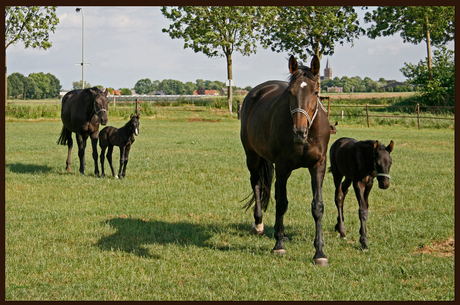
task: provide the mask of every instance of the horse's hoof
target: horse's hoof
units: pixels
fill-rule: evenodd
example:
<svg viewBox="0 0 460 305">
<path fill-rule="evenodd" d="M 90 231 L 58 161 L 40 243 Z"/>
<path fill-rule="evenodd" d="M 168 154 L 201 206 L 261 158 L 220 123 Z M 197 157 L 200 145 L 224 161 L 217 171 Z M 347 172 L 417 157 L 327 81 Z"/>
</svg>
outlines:
<svg viewBox="0 0 460 305">
<path fill-rule="evenodd" d="M 288 252 L 284 249 L 274 249 L 272 250 L 274 254 L 280 255 L 284 255 Z"/>
<path fill-rule="evenodd" d="M 118 175 L 113 176 L 116 178 L 119 178 Z"/>
<path fill-rule="evenodd" d="M 254 223 L 253 223 L 251 228 L 250 233 L 254 235 L 262 235 L 264 232 L 264 224 L 262 223 L 257 225 Z"/>
<path fill-rule="evenodd" d="M 315 265 L 324 266 L 328 266 L 328 259 L 326 258 L 316 258 L 318 259 L 314 259 L 314 263 Z"/>
</svg>

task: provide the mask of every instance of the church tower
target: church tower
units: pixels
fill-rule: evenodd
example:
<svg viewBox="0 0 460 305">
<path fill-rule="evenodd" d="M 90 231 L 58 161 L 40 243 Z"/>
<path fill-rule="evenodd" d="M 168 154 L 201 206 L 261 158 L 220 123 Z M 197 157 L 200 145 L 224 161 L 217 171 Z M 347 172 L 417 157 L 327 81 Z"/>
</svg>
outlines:
<svg viewBox="0 0 460 305">
<path fill-rule="evenodd" d="M 329 59 L 327 59 L 326 69 L 325 67 L 324 72 L 324 79 L 332 79 L 332 69 L 330 68 Z"/>
</svg>

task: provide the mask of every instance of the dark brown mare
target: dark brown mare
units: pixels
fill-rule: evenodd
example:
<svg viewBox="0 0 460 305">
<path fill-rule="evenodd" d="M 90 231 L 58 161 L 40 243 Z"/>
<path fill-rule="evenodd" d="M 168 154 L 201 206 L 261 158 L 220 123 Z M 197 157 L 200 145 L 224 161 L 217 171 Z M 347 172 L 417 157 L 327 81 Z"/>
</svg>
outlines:
<svg viewBox="0 0 460 305">
<path fill-rule="evenodd" d="M 131 147 L 135 140 L 135 136 L 139 135 L 139 123 L 140 115 L 135 116 L 131 113 L 130 120 L 124 126 L 119 129 L 111 126 L 108 126 L 101 130 L 99 134 L 99 144 L 101 148 L 100 160 L 101 164 L 102 177 L 105 177 L 104 166 L 104 157 L 105 151 L 108 146 L 107 157 L 113 176 L 119 178 L 125 177 L 126 168 Z M 118 176 L 115 173 L 112 161 L 112 154 L 114 145 L 120 147 L 120 164 Z"/>
<path fill-rule="evenodd" d="M 108 107 L 107 90 L 102 91 L 96 87 L 80 90 L 73 90 L 67 93 L 62 99 L 61 119 L 64 125 L 59 139 L 56 143 L 68 146 L 68 155 L 66 163 L 66 170 L 70 172 L 71 156 L 71 152 L 73 145 L 72 132 L 76 133 L 76 137 L 78 148 L 78 154 L 80 161 L 80 173 L 84 175 L 85 163 L 85 153 L 87 138 L 90 137 L 92 145 L 92 153 L 95 165 L 95 173 L 99 178 L 97 145 L 99 130 L 99 124 L 106 125 L 108 121 L 107 111 Z"/>
<path fill-rule="evenodd" d="M 246 206 L 248 208 L 255 202 L 254 215 L 255 222 L 251 231 L 254 234 L 263 234 L 264 230 L 262 209 L 266 211 L 269 201 L 274 168 L 273 163 L 276 169 L 275 195 L 276 205 L 275 237 L 276 241 L 273 251 L 280 254 L 286 254 L 284 243 L 285 235 L 283 221 L 288 205 L 286 187 L 287 181 L 292 171 L 301 167 L 308 167 L 311 177 L 311 184 L 313 196 L 311 208 L 316 227 L 314 243 L 316 250 L 314 257 L 314 263 L 327 266 L 328 262 L 323 250 L 322 225 L 323 208 L 322 193 L 322 185 L 326 169 L 326 153 L 331 130 L 326 112 L 318 97 L 319 87 L 317 74 L 320 66 L 318 58 L 314 56 L 311 63 L 311 68 L 299 64 L 292 55 L 289 60 L 289 70 L 291 74 L 289 82 L 277 81 L 270 81 L 260 84 L 250 91 L 244 100 L 241 112 L 241 139 L 246 155 L 246 160 L 250 175 L 253 196 Z"/>
<path fill-rule="evenodd" d="M 390 186 L 390 177 L 389 173 L 392 162 L 390 155 L 394 145 L 393 141 L 386 147 L 377 141 L 370 140 L 366 141 L 359 141 L 349 138 L 340 138 L 331 145 L 330 152 L 330 156 L 331 166 L 329 170 L 333 175 L 335 187 L 335 202 L 338 212 L 337 223 L 334 229 L 339 232 L 343 239 L 345 236 L 345 232 L 343 210 L 343 203 L 349 187 L 352 183 L 359 205 L 359 216 L 361 224 L 360 233 L 360 239 L 363 249 L 367 249 L 366 222 L 368 215 L 368 197 L 373 185 L 373 179 L 377 177 L 379 188 L 386 189 Z M 343 176 L 346 179 L 342 182 Z"/>
</svg>

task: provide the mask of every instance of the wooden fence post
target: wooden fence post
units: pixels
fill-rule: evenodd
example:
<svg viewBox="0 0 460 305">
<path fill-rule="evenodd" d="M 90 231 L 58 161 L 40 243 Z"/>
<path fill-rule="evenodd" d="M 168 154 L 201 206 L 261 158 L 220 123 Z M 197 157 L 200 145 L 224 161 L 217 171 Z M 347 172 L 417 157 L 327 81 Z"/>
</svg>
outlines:
<svg viewBox="0 0 460 305">
<path fill-rule="evenodd" d="M 421 129 L 420 122 L 420 105 L 421 104 L 417 103 L 417 112 L 418 126 L 419 130 Z"/>
<path fill-rule="evenodd" d="M 368 127 L 370 127 L 369 116 L 369 108 L 367 103 L 366 105 L 366 109 L 367 119 L 367 123 Z"/>
<path fill-rule="evenodd" d="M 140 109 L 139 104 L 139 98 L 136 98 L 136 114 L 139 115 L 140 114 L 139 107 Z"/>
</svg>

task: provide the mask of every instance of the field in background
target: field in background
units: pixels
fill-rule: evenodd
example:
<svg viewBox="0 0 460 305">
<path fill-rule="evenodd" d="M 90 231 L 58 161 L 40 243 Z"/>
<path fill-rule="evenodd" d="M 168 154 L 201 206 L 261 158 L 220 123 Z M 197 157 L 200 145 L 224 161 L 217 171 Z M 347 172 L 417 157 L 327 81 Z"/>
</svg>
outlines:
<svg viewBox="0 0 460 305">
<path fill-rule="evenodd" d="M 310 178 L 307 169 L 295 170 L 288 182 L 289 208 L 285 218 L 286 232 L 290 239 L 286 246 L 288 253 L 283 257 L 272 254 L 275 210 L 273 202 L 265 213 L 266 236 L 251 236 L 249 232 L 253 219 L 251 211 L 244 212 L 241 201 L 250 194 L 249 173 L 246 168 L 244 153 L 239 137 L 239 121 L 224 109 L 184 105 L 173 107 L 156 107 L 154 115 L 141 117 L 140 133 L 131 151 L 125 179 L 95 178 L 90 144 L 86 152 L 86 177 L 78 174 L 78 158 L 75 149 L 72 155 L 72 173 L 65 172 L 66 147 L 56 144 L 62 125 L 59 119 L 6 121 L 5 130 L 5 300 L 451 300 L 455 300 L 454 219 L 455 206 L 454 131 L 450 129 L 429 130 L 392 126 L 368 128 L 360 125 L 338 124 L 338 134 L 331 136 L 330 145 L 342 135 L 359 139 L 377 139 L 386 144 L 394 140 L 391 188 L 382 191 L 375 186 L 371 192 L 368 225 L 369 252 L 363 252 L 359 243 L 358 205 L 351 190 L 344 205 L 347 239 L 342 241 L 334 230 L 337 214 L 333 199 L 334 193 L 332 177 L 328 172 L 323 185 L 325 212 L 323 220 L 324 249 L 331 265 L 324 268 L 312 265 L 314 224 L 310 209 L 311 197 Z M 110 117 L 109 126 L 122 127 L 126 120 L 121 117 Z M 119 160 L 118 148 L 114 152 L 114 160 Z"/>
</svg>

